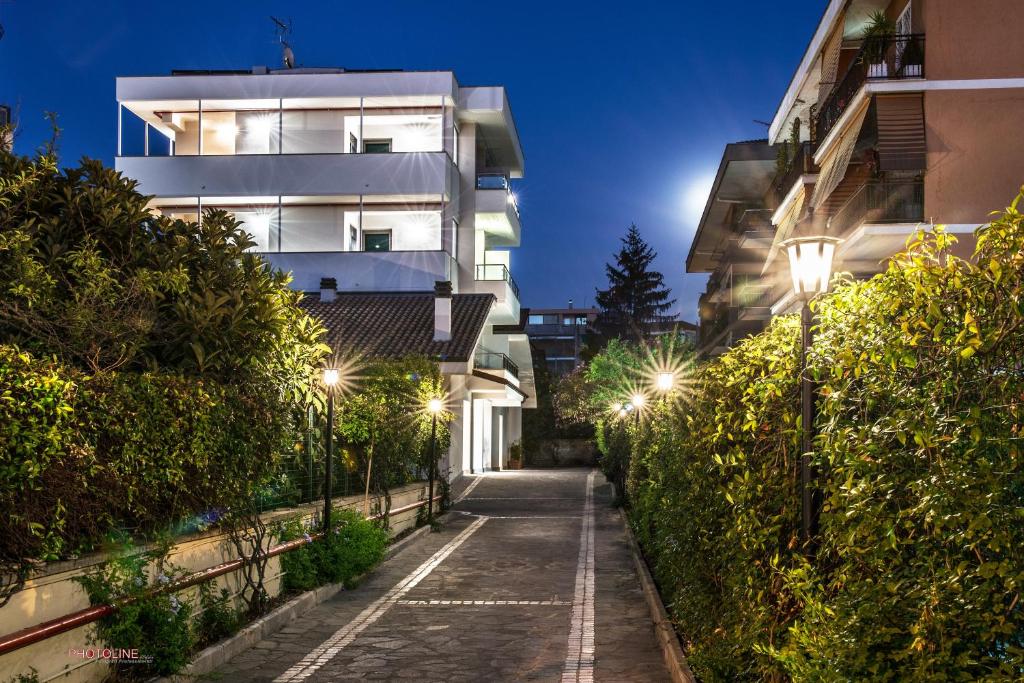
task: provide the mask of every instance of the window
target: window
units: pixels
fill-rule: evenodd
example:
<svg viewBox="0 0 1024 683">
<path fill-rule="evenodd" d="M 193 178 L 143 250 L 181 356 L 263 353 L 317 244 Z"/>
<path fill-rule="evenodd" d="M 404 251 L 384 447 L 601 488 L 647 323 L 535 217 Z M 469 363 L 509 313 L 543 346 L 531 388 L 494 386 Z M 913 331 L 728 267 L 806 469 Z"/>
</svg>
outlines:
<svg viewBox="0 0 1024 683">
<path fill-rule="evenodd" d="M 368 232 L 364 231 L 363 238 L 363 243 L 364 251 L 371 252 L 387 252 L 391 250 L 391 231 Z"/>
<path fill-rule="evenodd" d="M 581 326 L 585 326 L 589 323 L 588 322 L 586 317 L 580 316 L 582 317 L 577 317 L 576 322 L 577 325 Z"/>
<path fill-rule="evenodd" d="M 358 149 L 358 141 L 356 137 L 353 133 L 349 133 L 349 153 L 357 153 Z"/>
<path fill-rule="evenodd" d="M 363 141 L 363 153 L 390 153 L 392 148 L 392 139 L 388 138 L 381 138 L 379 139 L 367 139 Z"/>
<path fill-rule="evenodd" d="M 528 325 L 540 325 L 544 324 L 544 315 L 530 315 L 528 318 Z"/>
<path fill-rule="evenodd" d="M 562 322 L 563 326 L 572 326 L 573 324 L 573 318 L 569 317 L 565 317 Z"/>
<path fill-rule="evenodd" d="M 349 251 L 357 251 L 358 245 L 357 234 L 357 230 L 354 225 L 350 225 L 349 228 Z"/>
</svg>

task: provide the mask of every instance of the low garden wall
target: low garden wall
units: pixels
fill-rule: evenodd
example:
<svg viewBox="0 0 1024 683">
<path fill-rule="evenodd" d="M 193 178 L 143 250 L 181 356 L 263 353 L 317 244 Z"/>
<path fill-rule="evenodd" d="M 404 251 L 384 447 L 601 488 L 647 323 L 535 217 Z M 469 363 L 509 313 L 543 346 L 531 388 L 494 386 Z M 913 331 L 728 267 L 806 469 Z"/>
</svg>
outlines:
<svg viewBox="0 0 1024 683">
<path fill-rule="evenodd" d="M 597 450 L 592 439 L 551 439 L 540 441 L 534 449 L 526 454 L 526 465 L 530 467 L 593 467 L 596 463 Z"/>
<path fill-rule="evenodd" d="M 55 619 L 89 607 L 90 603 L 85 590 L 75 579 L 98 570 L 110 557 L 104 553 L 96 553 L 74 560 L 49 563 L 34 573 L 25 584 L 0 611 L 0 636 Z M 117 643 L 99 643 L 96 639 L 96 623 L 91 623 L 0 656 L 0 681 L 35 670 L 40 683 L 57 679 L 71 683 L 89 683 L 102 680 L 109 674 L 109 666 L 94 652 L 97 646 L 109 645 L 116 647 Z M 183 537 L 176 542 L 168 556 L 169 562 L 189 572 L 201 571 L 237 558 L 237 553 L 223 531 L 211 531 Z M 400 510 L 427 499 L 427 486 L 423 483 L 414 483 L 391 491 L 391 510 Z M 309 520 L 322 509 L 322 503 L 275 511 L 261 516 L 267 524 L 294 518 Z M 389 516 L 389 530 L 392 538 L 415 527 L 419 506 Z M 268 559 L 265 586 L 271 599 L 282 593 L 281 556 Z M 225 588 L 237 599 L 242 585 L 240 572 L 236 571 L 213 580 L 216 590 Z M 362 495 L 335 499 L 335 508 L 347 508 L 362 511 L 364 503 Z M 198 613 L 198 587 L 192 587 L 179 593 L 194 604 Z M 370 497 L 370 512 L 383 506 L 383 499 Z M 91 647 L 95 656 L 86 656 Z"/>
</svg>

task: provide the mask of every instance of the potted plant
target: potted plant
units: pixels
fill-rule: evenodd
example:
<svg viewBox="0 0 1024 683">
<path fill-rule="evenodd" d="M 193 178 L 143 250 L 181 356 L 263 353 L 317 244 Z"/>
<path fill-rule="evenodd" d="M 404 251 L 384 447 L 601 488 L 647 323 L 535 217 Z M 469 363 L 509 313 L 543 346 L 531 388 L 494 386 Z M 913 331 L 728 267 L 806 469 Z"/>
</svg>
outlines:
<svg viewBox="0 0 1024 683">
<path fill-rule="evenodd" d="M 509 468 L 517 470 L 522 469 L 523 465 L 522 455 L 523 455 L 521 442 L 517 441 L 509 445 Z"/>
<path fill-rule="evenodd" d="M 902 65 L 902 76 L 907 78 L 916 77 L 921 77 L 923 73 L 924 52 L 919 37 L 910 36 L 905 39 L 908 41 L 902 53 L 900 61 Z"/>
<path fill-rule="evenodd" d="M 889 46 L 896 30 L 896 24 L 881 11 L 876 11 L 871 16 L 863 31 L 862 37 L 864 42 L 863 47 L 862 58 L 868 65 L 867 78 L 887 78 L 889 74 L 886 58 Z"/>
</svg>

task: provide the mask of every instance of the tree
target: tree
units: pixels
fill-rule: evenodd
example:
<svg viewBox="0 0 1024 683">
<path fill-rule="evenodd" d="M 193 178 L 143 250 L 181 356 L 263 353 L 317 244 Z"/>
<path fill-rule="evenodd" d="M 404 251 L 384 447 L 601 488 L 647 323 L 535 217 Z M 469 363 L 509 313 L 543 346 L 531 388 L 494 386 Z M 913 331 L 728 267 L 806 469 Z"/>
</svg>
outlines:
<svg viewBox="0 0 1024 683">
<path fill-rule="evenodd" d="M 621 241 L 622 246 L 615 258 L 615 265 L 605 264 L 609 285 L 606 290 L 596 290 L 596 301 L 601 310 L 594 325 L 601 339 L 601 344 L 612 338 L 643 340 L 649 335 L 652 323 L 675 320 L 675 316 L 666 313 L 676 301 L 670 298 L 671 290 L 664 285 L 664 276 L 659 272 L 650 269 L 657 254 L 641 237 L 638 229 L 634 223 Z"/>
</svg>

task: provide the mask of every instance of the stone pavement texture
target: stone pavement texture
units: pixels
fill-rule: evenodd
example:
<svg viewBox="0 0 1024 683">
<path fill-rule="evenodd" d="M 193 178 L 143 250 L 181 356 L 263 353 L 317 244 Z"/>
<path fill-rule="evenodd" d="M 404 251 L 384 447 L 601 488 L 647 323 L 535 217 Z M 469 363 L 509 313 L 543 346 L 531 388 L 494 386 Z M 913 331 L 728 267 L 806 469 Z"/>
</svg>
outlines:
<svg viewBox="0 0 1024 683">
<path fill-rule="evenodd" d="M 669 681 L 617 511 L 611 507 L 611 489 L 601 474 L 585 469 L 505 472 L 466 477 L 460 489 L 468 491 L 441 532 L 421 536 L 382 565 L 358 588 L 338 594 L 207 677 L 219 681 L 385 681 L 454 682 L 501 681 L 616 682 Z"/>
</svg>

